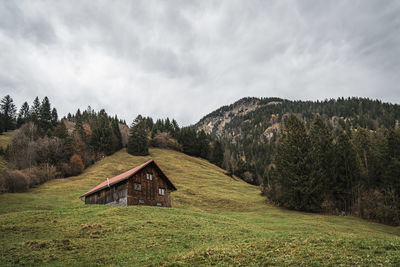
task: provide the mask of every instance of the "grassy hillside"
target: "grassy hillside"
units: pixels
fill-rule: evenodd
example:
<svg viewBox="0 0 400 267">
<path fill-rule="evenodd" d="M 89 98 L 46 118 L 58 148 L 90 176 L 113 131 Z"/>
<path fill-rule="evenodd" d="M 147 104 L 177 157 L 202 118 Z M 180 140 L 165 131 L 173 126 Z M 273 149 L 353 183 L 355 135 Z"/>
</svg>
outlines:
<svg viewBox="0 0 400 267">
<path fill-rule="evenodd" d="M 104 159 L 89 168 L 80 176 L 51 181 L 27 193 L 5 194 L 0 196 L 0 265 L 93 265 L 195 265 L 206 264 L 235 265 L 268 264 L 291 265 L 296 264 L 319 265 L 323 263 L 329 265 L 400 265 L 400 229 L 368 222 L 352 217 L 340 217 L 294 212 L 280 209 L 264 203 L 265 198 L 259 195 L 258 188 L 224 175 L 222 170 L 206 161 L 168 150 L 151 149 L 149 157 L 133 157 L 122 151 Z M 114 207 L 103 205 L 84 205 L 78 196 L 107 178 L 120 173 L 148 160 L 153 157 L 179 189 L 171 195 L 173 208 L 147 207 Z"/>
</svg>

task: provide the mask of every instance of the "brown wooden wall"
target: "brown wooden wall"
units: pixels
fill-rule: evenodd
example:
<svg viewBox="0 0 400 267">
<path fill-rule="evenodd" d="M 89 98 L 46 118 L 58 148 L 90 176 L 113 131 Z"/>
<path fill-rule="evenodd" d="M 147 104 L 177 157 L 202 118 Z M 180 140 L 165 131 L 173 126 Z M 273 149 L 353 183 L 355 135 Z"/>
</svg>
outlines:
<svg viewBox="0 0 400 267">
<path fill-rule="evenodd" d="M 127 187 L 128 185 L 128 197 L 127 201 L 128 205 L 147 205 L 158 206 L 171 207 L 170 195 L 170 191 L 167 184 L 161 177 L 162 174 L 152 165 L 147 166 L 128 180 Z M 134 183 L 138 183 L 141 184 L 141 190 L 139 191 L 134 189 Z M 146 180 L 146 174 L 150 172 L 153 176 L 153 180 Z M 165 195 L 159 195 L 159 188 L 165 188 Z"/>
<path fill-rule="evenodd" d="M 123 182 L 111 186 L 96 192 L 90 195 L 85 197 L 85 204 L 107 204 L 119 206 L 126 206 L 127 204 L 127 181 L 123 181 Z"/>
</svg>

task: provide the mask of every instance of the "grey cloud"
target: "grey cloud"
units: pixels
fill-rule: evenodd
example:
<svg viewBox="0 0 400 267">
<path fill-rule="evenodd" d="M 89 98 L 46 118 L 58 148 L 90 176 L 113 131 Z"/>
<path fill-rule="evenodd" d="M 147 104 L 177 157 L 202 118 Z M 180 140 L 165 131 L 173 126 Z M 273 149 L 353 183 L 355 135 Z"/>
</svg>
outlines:
<svg viewBox="0 0 400 267">
<path fill-rule="evenodd" d="M 49 21 L 46 21 L 44 17 L 45 14 L 38 10 L 33 11 L 37 14 L 32 14 L 26 13 L 23 7 L 16 6 L 16 3 L 13 1 L 2 1 L 0 4 L 0 28 L 3 32 L 12 37 L 16 38 L 20 38 L 28 40 L 39 43 L 46 43 L 55 41 L 56 36 L 55 36 L 53 28 Z"/>
<path fill-rule="evenodd" d="M 245 96 L 277 96 L 292 99 L 322 99 L 341 96 L 360 96 L 376 98 L 399 103 L 400 36 L 398 32 L 400 27 L 400 3 L 396 1 L 293 1 L 262 1 L 258 0 L 244 1 L 103 1 L 0 1 L 0 66 L 3 70 L 0 76 L 0 94 L 11 94 L 19 105 L 27 99 L 30 103 L 34 97 L 48 95 L 62 115 L 90 105 L 96 109 L 104 108 L 112 114 L 117 114 L 130 121 L 139 113 L 156 117 L 174 117 L 183 125 L 194 123 L 208 112 Z"/>
</svg>

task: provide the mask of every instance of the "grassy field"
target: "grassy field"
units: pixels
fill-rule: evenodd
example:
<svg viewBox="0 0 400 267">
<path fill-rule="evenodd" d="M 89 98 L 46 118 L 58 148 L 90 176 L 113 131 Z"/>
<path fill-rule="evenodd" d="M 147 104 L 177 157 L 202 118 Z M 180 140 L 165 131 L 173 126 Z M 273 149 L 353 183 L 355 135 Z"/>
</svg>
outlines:
<svg viewBox="0 0 400 267">
<path fill-rule="evenodd" d="M 343 217 L 287 211 L 267 204 L 257 188 L 224 175 L 223 170 L 203 160 L 169 150 L 151 149 L 149 157 L 133 157 L 121 151 L 96 163 L 79 176 L 51 181 L 26 193 L 6 194 L 0 195 L 0 265 L 66 265 L 70 266 L 117 265 L 141 266 L 146 265 L 309 265 L 367 265 L 400 266 L 400 229 L 370 222 L 352 217 Z M 136 206 L 132 207 L 114 207 L 103 205 L 85 205 L 78 196 L 103 180 L 144 162 L 153 157 L 178 188 L 172 195 L 172 208 Z"/>
</svg>

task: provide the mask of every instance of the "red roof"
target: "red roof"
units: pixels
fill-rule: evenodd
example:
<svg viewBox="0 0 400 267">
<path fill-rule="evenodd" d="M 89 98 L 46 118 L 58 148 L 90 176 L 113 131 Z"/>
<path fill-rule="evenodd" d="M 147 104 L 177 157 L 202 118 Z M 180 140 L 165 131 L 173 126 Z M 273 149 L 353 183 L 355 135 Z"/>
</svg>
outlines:
<svg viewBox="0 0 400 267">
<path fill-rule="evenodd" d="M 173 184 L 161 169 L 156 163 L 154 160 L 150 160 L 134 168 L 116 176 L 112 178 L 107 182 L 107 180 L 106 180 L 90 190 L 83 194 L 81 197 L 90 195 L 91 194 L 98 191 L 122 181 L 126 180 L 131 177 L 139 171 L 141 170 L 152 163 L 158 168 L 165 178 L 165 179 L 170 185 L 173 190 L 177 190 L 176 188 Z"/>
</svg>

